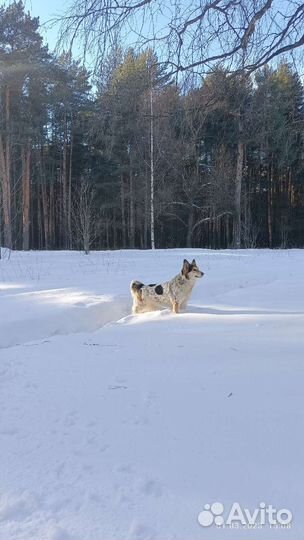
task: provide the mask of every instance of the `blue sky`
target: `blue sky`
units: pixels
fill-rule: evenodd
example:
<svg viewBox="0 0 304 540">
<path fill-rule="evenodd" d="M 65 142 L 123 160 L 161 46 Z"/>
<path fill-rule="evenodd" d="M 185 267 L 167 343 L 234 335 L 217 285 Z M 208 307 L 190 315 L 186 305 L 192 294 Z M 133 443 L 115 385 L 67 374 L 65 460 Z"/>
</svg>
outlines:
<svg viewBox="0 0 304 540">
<path fill-rule="evenodd" d="M 25 5 L 28 11 L 34 16 L 39 16 L 40 22 L 42 25 L 50 19 L 56 15 L 64 13 L 68 7 L 70 3 L 64 0 L 25 0 Z M 57 36 L 57 31 L 55 28 L 51 29 L 48 29 L 43 26 L 40 30 L 45 40 L 49 45 L 50 50 L 53 50 L 56 44 Z"/>
<path fill-rule="evenodd" d="M 41 26 L 39 30 L 44 39 L 44 43 L 48 44 L 50 52 L 54 51 L 57 44 L 59 27 L 50 28 L 48 22 L 55 17 L 66 14 L 69 8 L 73 4 L 73 0 L 23 0 L 26 8 L 32 16 L 39 17 Z M 81 45 L 77 46 L 77 40 L 76 38 L 73 48 L 73 58 L 83 60 L 83 51 Z M 85 64 L 88 69 L 92 68 L 93 64 L 92 57 L 88 54 L 86 58 Z M 11 0 L 7 0 L 8 4 Z"/>
</svg>

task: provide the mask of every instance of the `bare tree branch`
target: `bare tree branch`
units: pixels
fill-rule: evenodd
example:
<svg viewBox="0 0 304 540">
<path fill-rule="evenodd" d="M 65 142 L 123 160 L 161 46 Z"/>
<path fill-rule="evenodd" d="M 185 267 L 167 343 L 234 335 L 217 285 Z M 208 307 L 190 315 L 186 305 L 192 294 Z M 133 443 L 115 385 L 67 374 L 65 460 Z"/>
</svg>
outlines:
<svg viewBox="0 0 304 540">
<path fill-rule="evenodd" d="M 77 38 L 99 63 L 110 45 L 119 39 L 124 44 L 140 48 L 149 46 L 156 47 L 161 62 L 166 63 L 174 73 L 196 70 L 202 73 L 220 62 L 224 63 L 226 68 L 232 71 L 241 70 L 251 72 L 283 54 L 295 51 L 303 46 L 304 4 L 298 1 L 282 0 L 199 0 L 182 7 L 178 1 L 144 0 L 140 1 L 128 0 L 75 0 L 65 17 L 52 21 L 61 23 L 61 41 L 72 44 Z"/>
</svg>

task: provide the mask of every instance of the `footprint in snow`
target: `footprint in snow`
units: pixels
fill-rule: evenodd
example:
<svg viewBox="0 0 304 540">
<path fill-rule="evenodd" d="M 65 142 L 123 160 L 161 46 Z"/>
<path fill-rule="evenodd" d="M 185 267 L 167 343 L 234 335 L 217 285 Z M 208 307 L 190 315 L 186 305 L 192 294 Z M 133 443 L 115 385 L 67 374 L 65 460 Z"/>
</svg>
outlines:
<svg viewBox="0 0 304 540">
<path fill-rule="evenodd" d="M 67 530 L 61 527 L 56 525 L 52 525 L 47 531 L 47 533 L 46 540 L 74 540 L 74 537 L 71 536 Z"/>
<path fill-rule="evenodd" d="M 145 524 L 140 522 L 136 519 L 135 518 L 132 522 L 128 533 L 127 540 L 154 540 L 156 537 L 155 531 Z"/>
<path fill-rule="evenodd" d="M 127 474 L 132 474 L 133 470 L 131 465 L 129 464 L 121 464 L 117 466 L 115 470 L 117 471 L 115 472 Z"/>
<path fill-rule="evenodd" d="M 37 501 L 33 494 L 26 492 L 24 492 L 20 494 L 5 494 L 0 497 L 0 521 L 22 521 L 29 516 L 34 513 L 37 508 Z"/>
<path fill-rule="evenodd" d="M 151 480 L 145 480 L 140 482 L 139 487 L 140 490 L 144 495 L 158 498 L 159 497 L 163 494 L 163 489 L 161 485 L 158 481 L 149 479 Z"/>
</svg>

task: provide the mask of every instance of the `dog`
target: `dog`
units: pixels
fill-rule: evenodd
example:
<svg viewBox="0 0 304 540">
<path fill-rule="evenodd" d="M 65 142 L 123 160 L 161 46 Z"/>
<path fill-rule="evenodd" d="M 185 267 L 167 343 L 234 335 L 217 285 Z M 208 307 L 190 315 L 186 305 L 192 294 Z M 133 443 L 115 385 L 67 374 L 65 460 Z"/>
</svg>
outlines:
<svg viewBox="0 0 304 540">
<path fill-rule="evenodd" d="M 162 307 L 170 308 L 175 313 L 179 313 L 181 309 L 185 309 L 191 293 L 197 278 L 201 278 L 204 274 L 197 266 L 195 259 L 190 263 L 184 258 L 181 272 L 172 279 L 161 284 L 155 284 L 145 285 L 138 281 L 133 280 L 130 285 L 130 289 L 133 300 L 132 312 L 135 314 L 147 312 L 160 309 Z"/>
</svg>

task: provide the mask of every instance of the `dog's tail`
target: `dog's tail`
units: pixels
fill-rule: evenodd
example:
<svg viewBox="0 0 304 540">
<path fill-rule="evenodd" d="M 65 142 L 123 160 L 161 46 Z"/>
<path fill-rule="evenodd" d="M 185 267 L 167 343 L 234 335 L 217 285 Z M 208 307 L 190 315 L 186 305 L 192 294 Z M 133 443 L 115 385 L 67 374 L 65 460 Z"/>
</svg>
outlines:
<svg viewBox="0 0 304 540">
<path fill-rule="evenodd" d="M 142 290 L 141 290 L 144 285 L 144 284 L 138 281 L 134 280 L 133 280 L 130 285 L 130 289 L 132 296 L 135 296 L 140 302 L 142 299 Z"/>
</svg>

